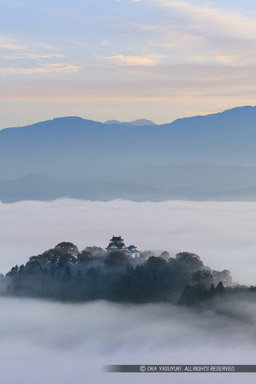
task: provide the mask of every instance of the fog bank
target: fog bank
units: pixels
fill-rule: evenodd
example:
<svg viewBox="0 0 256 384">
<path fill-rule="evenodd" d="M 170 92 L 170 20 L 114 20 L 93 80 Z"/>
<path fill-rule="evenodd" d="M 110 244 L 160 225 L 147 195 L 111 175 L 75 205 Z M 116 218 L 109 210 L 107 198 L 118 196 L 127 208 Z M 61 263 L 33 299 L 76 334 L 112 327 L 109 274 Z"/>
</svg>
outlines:
<svg viewBox="0 0 256 384">
<path fill-rule="evenodd" d="M 173 254 L 182 251 L 190 251 L 198 254 L 205 264 L 217 270 L 229 269 L 235 281 L 248 284 L 255 284 L 256 268 L 255 260 L 256 248 L 256 203 L 250 202 L 196 202 L 170 201 L 155 203 L 148 202 L 140 203 L 126 201 L 96 202 L 61 199 L 51 202 L 21 202 L 13 204 L 0 204 L 0 272 L 7 272 L 12 266 L 26 262 L 30 256 L 39 254 L 62 241 L 70 241 L 77 245 L 80 250 L 87 246 L 96 245 L 105 248 L 113 235 L 122 235 L 127 244 L 135 244 L 139 249 L 168 250 Z"/>
<path fill-rule="evenodd" d="M 102 366 L 106 364 L 255 364 L 256 340 L 256 333 L 254 325 L 256 317 L 256 308 L 252 303 L 238 300 L 234 303 L 223 301 L 200 313 L 168 304 L 140 305 L 124 305 L 100 302 L 77 305 L 54 303 L 38 300 L 1 298 L 0 303 L 1 312 L 0 319 L 0 365 L 2 382 L 9 384 L 18 383 L 22 384 L 39 383 L 60 384 L 93 382 L 97 383 L 129 383 L 134 379 L 139 383 L 170 383 L 203 383 L 207 379 L 208 383 L 227 382 L 240 383 L 242 378 L 247 383 L 255 383 L 255 374 L 199 374 L 159 374 L 156 378 L 154 374 L 118 374 L 103 373 Z"/>
</svg>

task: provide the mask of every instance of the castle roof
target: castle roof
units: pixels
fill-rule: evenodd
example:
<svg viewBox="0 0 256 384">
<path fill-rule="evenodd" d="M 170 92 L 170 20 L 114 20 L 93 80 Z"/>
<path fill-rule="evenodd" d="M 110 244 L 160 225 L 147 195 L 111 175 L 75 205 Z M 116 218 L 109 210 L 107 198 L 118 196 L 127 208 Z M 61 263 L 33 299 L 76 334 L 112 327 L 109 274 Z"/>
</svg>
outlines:
<svg viewBox="0 0 256 384">
<path fill-rule="evenodd" d="M 133 250 L 137 249 L 137 247 L 133 245 L 130 245 L 130 247 L 129 245 L 127 249 L 129 250 Z"/>
<path fill-rule="evenodd" d="M 107 250 L 112 249 L 121 249 L 125 248 L 125 245 L 122 238 L 120 237 L 122 236 L 117 237 L 113 236 L 107 248 L 106 248 Z"/>
<path fill-rule="evenodd" d="M 126 247 L 124 241 L 121 236 L 113 236 L 111 240 L 110 238 L 110 242 L 107 248 L 105 249 L 108 251 L 122 250 L 123 252 L 128 254 L 132 256 L 133 255 L 138 253 L 137 248 L 136 246 L 132 245 Z"/>
<path fill-rule="evenodd" d="M 111 240 L 112 241 L 125 241 L 120 237 L 122 236 L 115 237 L 114 235 Z"/>
</svg>

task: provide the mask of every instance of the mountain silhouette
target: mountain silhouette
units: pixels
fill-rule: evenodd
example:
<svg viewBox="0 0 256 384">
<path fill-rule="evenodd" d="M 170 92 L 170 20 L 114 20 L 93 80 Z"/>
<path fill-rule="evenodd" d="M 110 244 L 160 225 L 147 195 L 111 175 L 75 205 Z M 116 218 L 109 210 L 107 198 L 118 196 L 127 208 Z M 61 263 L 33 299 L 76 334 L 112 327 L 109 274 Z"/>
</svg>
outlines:
<svg viewBox="0 0 256 384">
<path fill-rule="evenodd" d="M 256 154 L 255 150 L 256 138 L 256 107 L 247 106 L 233 109 L 215 114 L 179 119 L 171 123 L 160 125 L 145 125 L 129 123 L 102 123 L 77 117 L 58 118 L 22 127 L 4 129 L 0 131 L 0 199 L 7 200 L 12 194 L 15 201 L 30 195 L 25 190 L 34 185 L 34 192 L 39 184 L 42 188 L 35 193 L 35 198 L 46 199 L 47 191 L 54 190 L 48 198 L 56 198 L 62 196 L 89 198 L 97 196 L 100 200 L 115 198 L 146 199 L 161 200 L 166 198 L 203 199 L 214 199 L 216 195 L 220 199 L 237 199 L 254 200 L 256 187 Z M 15 194 L 11 193 L 11 188 L 16 188 Z M 37 182 L 31 175 L 37 175 Z M 44 189 L 43 197 L 39 196 Z M 51 179 L 43 180 L 44 176 Z M 33 198 L 32 188 L 30 196 Z M 97 188 L 100 193 L 96 193 Z"/>
</svg>

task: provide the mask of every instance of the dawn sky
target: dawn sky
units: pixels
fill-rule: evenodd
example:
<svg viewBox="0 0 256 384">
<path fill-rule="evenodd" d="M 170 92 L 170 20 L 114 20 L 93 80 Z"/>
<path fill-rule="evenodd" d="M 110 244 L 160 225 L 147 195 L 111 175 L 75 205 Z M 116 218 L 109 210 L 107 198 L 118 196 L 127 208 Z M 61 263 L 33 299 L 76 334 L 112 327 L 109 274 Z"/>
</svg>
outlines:
<svg viewBox="0 0 256 384">
<path fill-rule="evenodd" d="M 169 122 L 179 117 L 214 112 L 237 106 L 256 104 L 256 6 L 254 1 L 221 0 L 210 1 L 134 0 L 36 0 L 0 0 L 0 109 L 1 117 L 0 128 L 17 125 L 22 125 L 59 116 L 75 115 L 100 121 L 111 119 L 128 120 L 147 118 L 159 123 Z"/>
</svg>

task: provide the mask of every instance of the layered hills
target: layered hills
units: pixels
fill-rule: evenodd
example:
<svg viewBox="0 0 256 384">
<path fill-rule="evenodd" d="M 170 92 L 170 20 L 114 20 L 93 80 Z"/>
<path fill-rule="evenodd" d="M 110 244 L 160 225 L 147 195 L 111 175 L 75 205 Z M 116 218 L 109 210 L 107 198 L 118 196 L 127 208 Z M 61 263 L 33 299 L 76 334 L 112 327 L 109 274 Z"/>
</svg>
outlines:
<svg viewBox="0 0 256 384">
<path fill-rule="evenodd" d="M 68 197 L 95 200 L 108 200 L 120 198 L 142 201 L 150 200 L 157 201 L 170 199 L 209 200 L 256 200 L 256 107 L 247 106 L 233 109 L 216 114 L 180 119 L 168 124 L 158 125 L 146 120 L 124 123 L 113 121 L 102 123 L 75 117 L 58 118 L 23 127 L 9 128 L 0 131 L 0 200 L 6 202 L 31 199 L 42 200 L 49 200 L 61 197 Z"/>
</svg>

